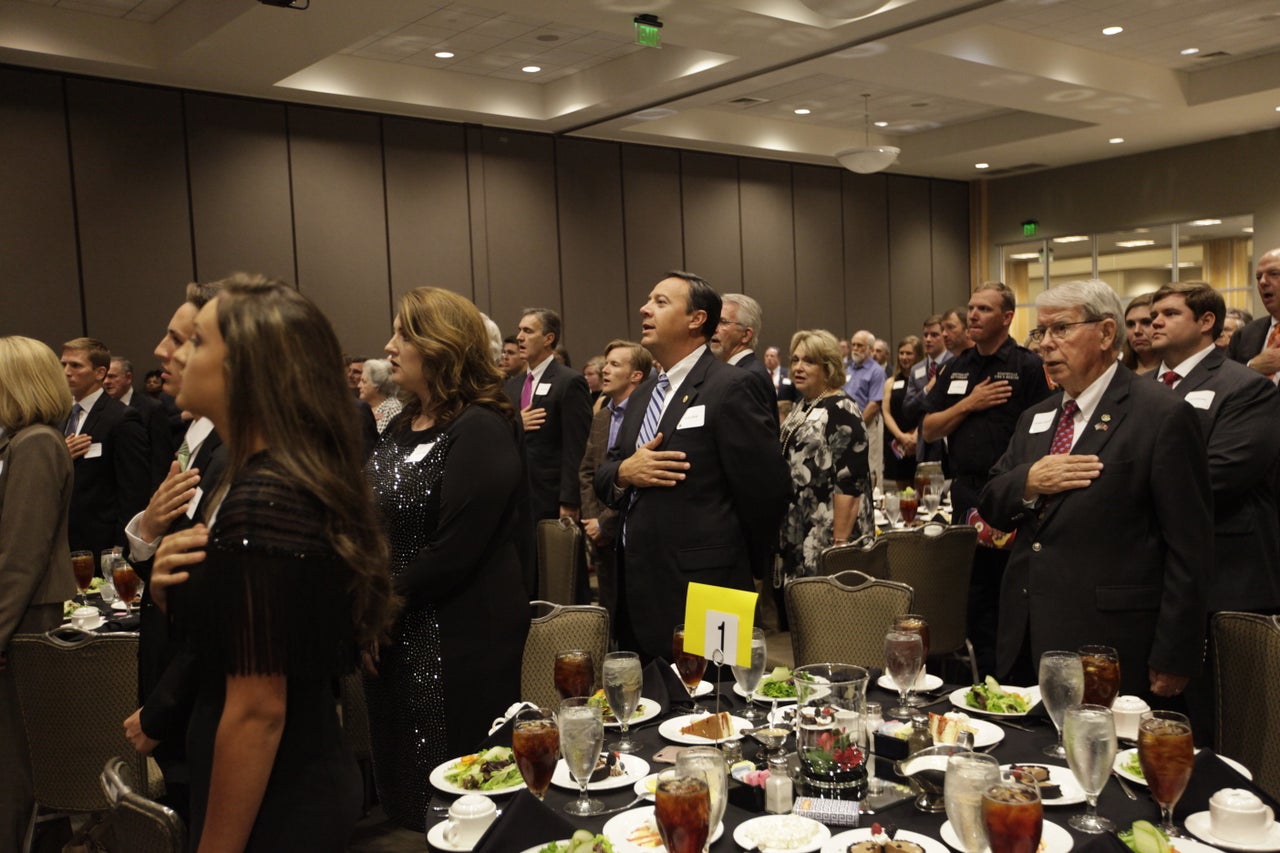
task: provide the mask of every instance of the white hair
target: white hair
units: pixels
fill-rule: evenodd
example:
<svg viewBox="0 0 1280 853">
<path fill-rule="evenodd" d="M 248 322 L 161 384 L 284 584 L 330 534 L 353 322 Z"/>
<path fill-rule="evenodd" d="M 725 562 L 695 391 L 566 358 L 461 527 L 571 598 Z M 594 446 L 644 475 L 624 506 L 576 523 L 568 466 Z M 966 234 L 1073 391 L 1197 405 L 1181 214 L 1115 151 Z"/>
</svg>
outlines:
<svg viewBox="0 0 1280 853">
<path fill-rule="evenodd" d="M 1035 302 L 1037 308 L 1066 310 L 1079 308 L 1083 311 L 1086 319 L 1091 321 L 1109 319 L 1115 320 L 1116 332 L 1112 348 L 1118 352 L 1122 347 L 1125 339 L 1124 309 L 1115 291 L 1104 281 L 1093 279 L 1064 282 L 1054 286 L 1038 295 Z"/>
<path fill-rule="evenodd" d="M 487 315 L 481 312 L 481 317 L 487 332 L 491 353 L 491 357 L 495 365 L 501 359 L 503 346 L 503 337 L 499 326 Z"/>
</svg>

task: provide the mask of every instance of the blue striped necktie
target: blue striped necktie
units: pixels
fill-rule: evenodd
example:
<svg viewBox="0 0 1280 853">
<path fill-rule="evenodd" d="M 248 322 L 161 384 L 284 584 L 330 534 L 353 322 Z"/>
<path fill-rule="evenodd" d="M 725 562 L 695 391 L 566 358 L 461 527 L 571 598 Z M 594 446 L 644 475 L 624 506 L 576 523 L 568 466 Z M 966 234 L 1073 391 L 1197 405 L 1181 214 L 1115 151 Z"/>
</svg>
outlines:
<svg viewBox="0 0 1280 853">
<path fill-rule="evenodd" d="M 640 431 L 637 438 L 637 447 L 643 446 L 652 440 L 656 435 L 664 401 L 670 385 L 667 375 L 663 372 L 659 376 L 646 410 Z"/>
</svg>

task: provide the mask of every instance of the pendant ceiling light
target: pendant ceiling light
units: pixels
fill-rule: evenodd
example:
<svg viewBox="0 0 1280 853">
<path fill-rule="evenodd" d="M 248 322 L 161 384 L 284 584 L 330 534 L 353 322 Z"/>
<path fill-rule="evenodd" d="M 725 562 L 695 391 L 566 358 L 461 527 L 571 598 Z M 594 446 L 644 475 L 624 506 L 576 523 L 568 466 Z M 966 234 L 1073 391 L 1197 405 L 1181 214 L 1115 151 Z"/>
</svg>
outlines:
<svg viewBox="0 0 1280 853">
<path fill-rule="evenodd" d="M 863 94 L 864 102 L 864 145 L 850 148 L 837 152 L 835 156 L 842 166 L 856 173 L 863 174 L 870 174 L 882 171 L 894 163 L 900 153 L 900 149 L 892 146 L 874 146 L 870 144 L 869 94 Z"/>
</svg>

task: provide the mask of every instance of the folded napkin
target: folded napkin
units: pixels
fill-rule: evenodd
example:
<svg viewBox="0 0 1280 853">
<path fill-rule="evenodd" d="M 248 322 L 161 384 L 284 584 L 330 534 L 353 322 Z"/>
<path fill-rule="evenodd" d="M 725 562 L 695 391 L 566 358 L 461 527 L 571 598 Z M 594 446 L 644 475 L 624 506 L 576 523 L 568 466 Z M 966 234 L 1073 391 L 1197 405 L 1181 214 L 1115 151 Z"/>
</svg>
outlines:
<svg viewBox="0 0 1280 853">
<path fill-rule="evenodd" d="M 122 615 L 107 619 L 100 628 L 98 632 L 133 632 L 139 630 L 140 622 L 140 615 L 136 613 L 129 615 Z"/>
<path fill-rule="evenodd" d="M 503 810 L 503 814 L 491 825 L 473 849 L 473 853 L 518 853 L 536 845 L 568 839 L 573 835 L 575 828 L 564 816 L 548 807 L 526 790 L 521 790 Z"/>
<path fill-rule="evenodd" d="M 657 702 L 660 706 L 662 715 L 669 711 L 673 695 L 676 701 L 687 701 L 687 691 L 667 660 L 660 657 L 651 661 L 644 669 L 642 695 Z"/>
<path fill-rule="evenodd" d="M 1209 800 L 1215 792 L 1224 788 L 1240 788 L 1251 791 L 1275 810 L 1280 811 L 1280 803 L 1220 759 L 1215 752 L 1206 748 L 1196 754 L 1192 774 L 1185 790 L 1174 810 L 1175 821 L 1182 822 L 1190 815 L 1209 809 Z"/>
</svg>

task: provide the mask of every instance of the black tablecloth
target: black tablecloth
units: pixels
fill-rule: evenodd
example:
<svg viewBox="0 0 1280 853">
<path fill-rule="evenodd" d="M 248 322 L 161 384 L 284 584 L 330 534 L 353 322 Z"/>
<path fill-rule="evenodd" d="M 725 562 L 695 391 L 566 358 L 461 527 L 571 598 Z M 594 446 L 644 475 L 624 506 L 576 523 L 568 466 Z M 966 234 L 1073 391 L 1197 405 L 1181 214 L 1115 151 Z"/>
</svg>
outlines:
<svg viewBox="0 0 1280 853">
<path fill-rule="evenodd" d="M 612 815 L 595 818 L 573 818 L 564 814 L 563 806 L 576 797 L 576 792 L 552 786 L 541 804 L 526 791 L 497 799 L 504 813 L 477 846 L 476 853 L 520 853 L 529 847 L 567 837 L 569 827 L 599 832 Z M 1208 809 L 1208 797 L 1223 787 L 1247 787 L 1276 808 L 1274 801 L 1206 749 L 1198 754 L 1191 782 L 1174 812 L 1180 823 L 1187 815 Z M 1017 721 L 1033 731 L 1025 731 L 1003 726 L 1006 737 L 989 751 L 1004 763 L 1066 764 L 1044 756 L 1040 751 L 1058 737 L 1050 721 L 1043 714 L 1034 713 Z M 1113 819 L 1122 830 L 1138 818 L 1158 822 L 1160 812 L 1144 786 L 1128 783 L 1139 799 L 1130 801 L 1112 778 L 1099 797 L 1099 815 Z M 1125 853 L 1128 849 L 1111 835 L 1092 835 L 1076 832 L 1067 825 L 1068 818 L 1084 811 L 1084 803 L 1074 806 L 1045 808 L 1045 818 L 1070 832 L 1080 853 Z M 946 815 L 920 813 L 909 800 L 880 811 L 873 819 L 938 839 Z M 736 805 L 749 799 L 733 793 L 731 782 L 731 799 L 724 818 L 725 832 L 710 848 L 713 853 L 730 853 L 740 849 L 732 839 L 734 827 L 759 814 Z M 682 713 L 678 706 L 667 713 L 634 729 L 646 748 L 638 754 L 651 764 L 650 773 L 671 765 L 654 764 L 653 754 L 669 743 L 658 733 L 658 725 L 665 717 Z M 611 791 L 592 791 L 590 795 L 610 808 L 623 806 L 635 798 L 631 786 Z M 896 696 L 875 686 L 874 673 L 867 695 L 868 701 L 879 701 L 886 710 L 896 703 Z M 733 712 L 746 704 L 722 684 L 721 709 Z M 745 758 L 755 757 L 756 749 L 750 739 L 743 739 Z M 431 805 L 446 806 L 454 798 L 435 794 Z M 939 713 L 951 709 L 945 698 L 929 709 Z M 883 758 L 877 764 L 880 776 L 891 776 Z M 606 730 L 606 744 L 616 736 L 617 729 Z M 445 818 L 428 814 L 428 825 Z M 700 701 L 709 708 L 714 700 L 710 695 Z M 833 835 L 848 828 L 832 826 Z"/>
</svg>

